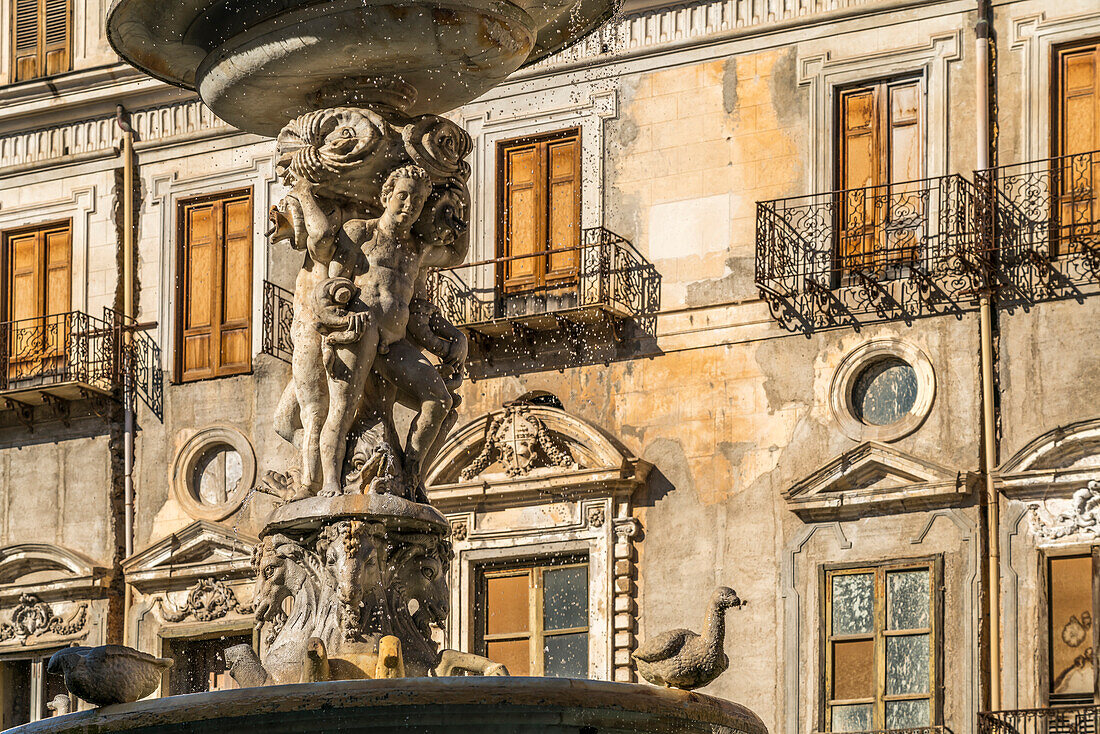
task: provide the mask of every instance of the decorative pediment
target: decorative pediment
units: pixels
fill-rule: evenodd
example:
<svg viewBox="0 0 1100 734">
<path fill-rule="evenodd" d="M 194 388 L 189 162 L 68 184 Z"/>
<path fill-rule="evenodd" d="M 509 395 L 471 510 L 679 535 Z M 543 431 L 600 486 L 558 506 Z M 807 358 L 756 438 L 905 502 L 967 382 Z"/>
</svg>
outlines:
<svg viewBox="0 0 1100 734">
<path fill-rule="evenodd" d="M 883 444 L 867 442 L 837 457 L 786 491 L 784 495 L 789 507 L 804 520 L 812 521 L 856 518 L 865 515 L 892 513 L 954 505 L 970 495 L 977 481 L 977 474 L 953 472 L 937 464 L 911 456 Z"/>
<path fill-rule="evenodd" d="M 500 410 L 488 413 L 455 431 L 441 450 L 427 476 L 427 488 L 433 504 L 445 511 L 475 503 L 481 506 L 496 503 L 514 505 L 551 496 L 575 498 L 595 493 L 605 495 L 631 492 L 644 480 L 650 465 L 636 458 L 603 431 L 565 411 L 554 397 L 542 392 L 508 403 Z"/>
<path fill-rule="evenodd" d="M 180 531 L 164 538 L 123 561 L 123 568 L 127 581 L 143 591 L 185 587 L 202 578 L 240 578 L 251 575 L 251 552 L 258 542 L 255 538 L 237 533 L 230 528 L 204 520 L 198 520 Z"/>
<path fill-rule="evenodd" d="M 1037 438 L 1008 460 L 1003 463 L 998 472 L 998 485 L 1007 496 L 1017 499 L 1042 499 L 1053 496 L 1067 498 L 1077 491 L 1086 487 L 1091 480 L 1100 480 L 1100 419 L 1079 422 L 1055 429 Z"/>
</svg>

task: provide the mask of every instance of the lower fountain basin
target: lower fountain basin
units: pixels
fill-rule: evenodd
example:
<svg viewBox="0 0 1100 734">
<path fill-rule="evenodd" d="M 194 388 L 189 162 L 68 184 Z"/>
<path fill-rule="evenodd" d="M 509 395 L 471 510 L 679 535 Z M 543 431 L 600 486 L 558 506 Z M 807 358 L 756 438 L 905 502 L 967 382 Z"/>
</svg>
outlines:
<svg viewBox="0 0 1100 734">
<path fill-rule="evenodd" d="M 753 712 L 743 706 L 701 694 L 646 685 L 551 678 L 414 678 L 313 683 L 212 692 L 146 700 L 60 716 L 9 730 L 9 734 L 69 733 L 196 734 L 273 734 L 338 731 L 344 734 L 391 734 L 397 732 L 502 734 L 523 732 L 588 734 L 767 734 L 767 728 Z"/>
</svg>

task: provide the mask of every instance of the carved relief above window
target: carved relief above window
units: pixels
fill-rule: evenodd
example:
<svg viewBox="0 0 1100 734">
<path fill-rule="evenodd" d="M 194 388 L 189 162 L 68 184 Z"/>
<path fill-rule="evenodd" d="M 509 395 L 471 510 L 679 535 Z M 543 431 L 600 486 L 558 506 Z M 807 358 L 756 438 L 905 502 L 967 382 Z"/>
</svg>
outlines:
<svg viewBox="0 0 1100 734">
<path fill-rule="evenodd" d="M 455 431 L 428 473 L 427 487 L 431 502 L 450 518 L 456 562 L 451 565 L 452 615 L 448 628 L 449 646 L 465 649 L 498 650 L 517 671 L 629 681 L 635 679 L 630 654 L 635 645 L 636 605 L 635 540 L 640 536 L 640 524 L 632 515 L 631 496 L 646 480 L 650 467 L 595 427 L 568 413 L 551 394 L 527 394 Z M 569 669 L 537 640 L 550 640 L 550 646 L 582 646 L 587 655 L 587 664 Z M 511 583 L 524 586 L 522 599 L 497 592 Z M 547 574 L 567 585 L 548 598 Z M 576 611 L 583 607 L 585 622 L 578 627 Z"/>
</svg>

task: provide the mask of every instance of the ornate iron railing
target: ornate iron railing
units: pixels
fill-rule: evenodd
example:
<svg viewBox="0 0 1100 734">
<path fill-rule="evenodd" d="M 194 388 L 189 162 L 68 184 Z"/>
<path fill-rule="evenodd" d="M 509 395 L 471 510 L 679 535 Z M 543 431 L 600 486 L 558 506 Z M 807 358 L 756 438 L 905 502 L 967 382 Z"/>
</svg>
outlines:
<svg viewBox="0 0 1100 734">
<path fill-rule="evenodd" d="M 970 294 L 980 283 L 981 269 L 977 261 L 976 194 L 973 184 L 956 175 L 759 202 L 757 208 L 756 283 L 778 319 L 789 328 L 808 330 L 825 326 L 893 318 L 910 319 L 937 313 L 961 313 Z"/>
<path fill-rule="evenodd" d="M 161 367 L 161 350 L 159 345 L 136 321 L 113 309 L 104 307 L 104 321 L 113 325 L 112 341 L 116 362 L 116 383 L 119 388 L 125 388 L 125 376 L 129 373 L 131 389 L 159 419 L 163 420 L 164 395 L 163 390 L 163 371 Z"/>
<path fill-rule="evenodd" d="M 457 326 L 470 327 L 540 315 L 565 315 L 571 312 L 600 308 L 613 315 L 632 319 L 644 333 L 654 335 L 660 296 L 660 276 L 656 269 L 640 255 L 629 241 L 606 229 L 595 228 L 582 231 L 581 245 L 571 248 L 492 259 L 434 271 L 429 278 L 429 296 L 446 318 Z M 542 273 L 552 269 L 552 258 L 558 261 L 572 261 L 547 277 L 535 279 L 537 284 L 511 288 L 505 285 L 505 272 L 531 266 L 532 271 Z"/>
<path fill-rule="evenodd" d="M 1030 302 L 1080 296 L 1082 286 L 1100 284 L 1100 150 L 998 167 L 976 172 L 976 189 L 979 195 L 979 226 L 984 263 L 996 285 L 1001 302 Z"/>
<path fill-rule="evenodd" d="M 262 352 L 289 363 L 292 357 L 293 348 L 292 339 L 293 307 L 293 295 L 291 291 L 265 280 L 263 286 L 263 307 Z"/>
<path fill-rule="evenodd" d="M 117 365 L 113 324 L 76 310 L 48 316 L 23 319 L 0 323 L 0 392 L 26 391 L 67 383 L 80 383 L 109 393 L 117 384 Z"/>
<path fill-rule="evenodd" d="M 850 734 L 951 734 L 950 728 L 941 725 L 939 726 L 932 726 L 897 729 L 889 729 L 871 730 L 847 733 Z M 817 734 L 830 734 L 825 732 L 817 732 Z"/>
<path fill-rule="evenodd" d="M 978 734 L 1096 734 L 1100 720 L 1100 706 L 1092 705 L 1082 706 L 1059 706 L 1044 708 L 986 712 L 978 713 Z"/>
</svg>

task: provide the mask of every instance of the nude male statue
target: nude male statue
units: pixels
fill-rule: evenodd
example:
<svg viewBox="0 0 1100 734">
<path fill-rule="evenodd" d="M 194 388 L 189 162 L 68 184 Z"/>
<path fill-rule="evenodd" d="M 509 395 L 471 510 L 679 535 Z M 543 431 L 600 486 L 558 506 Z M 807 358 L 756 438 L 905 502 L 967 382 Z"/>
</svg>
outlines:
<svg viewBox="0 0 1100 734">
<path fill-rule="evenodd" d="M 420 482 L 420 465 L 430 451 L 454 403 L 451 394 L 436 368 L 406 335 L 411 315 L 410 308 L 426 257 L 433 248 L 411 232 L 432 190 L 427 172 L 416 166 L 405 166 L 392 171 L 382 188 L 381 199 L 384 209 L 377 219 L 350 219 L 342 225 L 337 236 L 337 251 L 355 253 L 344 261 L 336 278 L 350 278 L 358 290 L 358 298 L 348 307 L 350 329 L 361 332 L 357 339 L 333 346 L 337 364 L 327 372 L 328 410 L 320 435 L 322 496 L 341 494 L 341 476 L 347 445 L 347 436 L 357 416 L 364 392 L 370 389 L 371 376 L 375 372 L 399 394 L 410 397 L 418 410 L 411 424 L 404 452 L 405 475 L 416 485 L 416 500 L 426 502 Z"/>
</svg>

